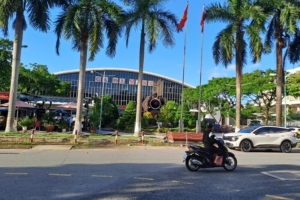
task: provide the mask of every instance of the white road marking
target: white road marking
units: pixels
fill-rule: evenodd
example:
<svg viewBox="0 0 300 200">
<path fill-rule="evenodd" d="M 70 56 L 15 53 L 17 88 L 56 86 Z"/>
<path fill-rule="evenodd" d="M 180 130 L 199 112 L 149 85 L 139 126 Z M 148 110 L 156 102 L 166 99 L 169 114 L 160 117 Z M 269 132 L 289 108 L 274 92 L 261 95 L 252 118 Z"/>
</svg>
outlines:
<svg viewBox="0 0 300 200">
<path fill-rule="evenodd" d="M 28 175 L 28 173 L 4 173 L 7 175 Z"/>
<path fill-rule="evenodd" d="M 284 170 L 279 170 L 277 171 L 271 171 L 261 172 L 261 173 L 274 178 L 284 181 L 291 180 L 296 181 L 294 180 L 299 181 L 300 181 L 300 171 Z"/>
<path fill-rule="evenodd" d="M 138 177 L 134 177 L 134 179 L 144 180 L 148 180 L 153 181 L 155 179 L 150 178 L 146 178 Z"/>
<path fill-rule="evenodd" d="M 114 176 L 102 175 L 92 175 L 92 177 L 96 177 L 107 178 L 112 178 Z"/>
<path fill-rule="evenodd" d="M 265 196 L 273 199 L 284 200 L 294 200 L 292 199 L 283 197 L 275 195 L 270 195 L 266 194 Z"/>
<path fill-rule="evenodd" d="M 71 174 L 60 174 L 50 173 L 47 175 L 52 176 L 71 176 Z"/>
</svg>

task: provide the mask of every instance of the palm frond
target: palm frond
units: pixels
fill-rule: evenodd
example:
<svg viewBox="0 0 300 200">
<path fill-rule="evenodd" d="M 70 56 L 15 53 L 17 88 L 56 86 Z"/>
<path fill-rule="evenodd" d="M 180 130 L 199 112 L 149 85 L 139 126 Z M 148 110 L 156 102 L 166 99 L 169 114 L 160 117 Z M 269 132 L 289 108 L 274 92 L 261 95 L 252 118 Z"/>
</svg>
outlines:
<svg viewBox="0 0 300 200">
<path fill-rule="evenodd" d="M 265 38 L 264 48 L 264 52 L 268 53 L 272 51 L 271 50 L 273 46 L 273 42 L 275 38 L 275 32 L 276 22 L 276 18 L 274 15 L 270 21 L 268 25 L 268 26 Z"/>
<path fill-rule="evenodd" d="M 220 63 L 220 62 L 226 67 L 231 63 L 234 56 L 235 41 L 233 32 L 234 28 L 234 25 L 228 25 L 227 27 L 217 34 L 216 39 L 213 46 L 213 56 L 216 64 Z"/>
<path fill-rule="evenodd" d="M 217 22 L 232 23 L 235 21 L 235 17 L 229 10 L 229 8 L 227 4 L 225 2 L 222 6 L 220 3 L 213 3 L 209 5 L 208 5 L 206 9 L 205 20 L 208 23 L 213 22 Z"/>
<path fill-rule="evenodd" d="M 252 62 L 254 63 L 260 61 L 262 53 L 263 53 L 264 49 L 262 39 L 260 36 L 260 32 L 258 28 L 254 25 L 250 26 L 247 26 L 246 30 L 248 35 L 249 35 L 249 39 L 250 45 L 249 45 L 252 58 Z"/>
<path fill-rule="evenodd" d="M 299 29 L 297 29 L 295 34 L 288 47 L 287 55 L 291 63 L 294 64 L 300 60 L 300 33 Z"/>
<path fill-rule="evenodd" d="M 50 29 L 51 26 L 50 25 L 51 22 L 50 17 L 50 13 L 49 9 L 55 5 L 50 1 L 44 1 L 36 0 L 34 1 L 28 1 L 27 5 L 27 9 L 28 13 L 29 21 L 33 28 L 45 32 Z"/>
</svg>

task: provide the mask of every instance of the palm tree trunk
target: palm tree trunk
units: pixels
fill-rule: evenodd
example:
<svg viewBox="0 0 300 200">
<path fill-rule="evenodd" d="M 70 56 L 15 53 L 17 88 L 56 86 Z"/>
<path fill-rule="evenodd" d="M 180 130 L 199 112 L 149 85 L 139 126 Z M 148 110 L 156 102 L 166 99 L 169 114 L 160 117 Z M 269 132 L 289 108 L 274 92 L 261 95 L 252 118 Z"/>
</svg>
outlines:
<svg viewBox="0 0 300 200">
<path fill-rule="evenodd" d="M 19 67 L 20 67 L 21 52 L 23 35 L 23 13 L 21 12 L 17 12 L 16 15 L 15 27 L 15 31 L 13 49 L 12 67 L 11 80 L 10 90 L 8 111 L 7 120 L 5 132 L 14 132 L 14 127 L 13 125 L 15 117 L 15 109 L 16 99 L 18 87 Z M 14 125 L 17 126 L 17 124 Z"/>
<path fill-rule="evenodd" d="M 241 113 L 241 90 L 242 74 L 242 68 L 240 64 L 236 64 L 236 123 L 235 121 L 236 125 L 235 131 L 239 131 L 240 129 Z"/>
<path fill-rule="evenodd" d="M 277 64 L 276 71 L 276 76 L 277 74 L 276 81 L 276 125 L 278 126 L 282 126 L 282 83 L 283 78 L 282 59 L 282 48 L 280 40 L 277 39 L 276 42 L 276 66 Z"/>
<path fill-rule="evenodd" d="M 141 121 L 142 95 L 142 85 L 143 75 L 144 57 L 145 42 L 144 23 L 144 19 L 142 22 L 142 26 L 140 42 L 140 49 L 139 66 L 138 85 L 137 97 L 136 106 L 136 116 L 134 132 L 134 136 L 138 137 L 141 130 Z"/>
<path fill-rule="evenodd" d="M 82 130 L 82 118 L 83 100 L 84 95 L 85 79 L 86 68 L 87 56 L 87 42 L 85 41 L 81 41 L 80 44 L 80 65 L 79 80 L 78 84 L 77 101 L 77 106 L 76 113 L 75 124 L 73 133 L 75 133 L 76 129 L 79 132 L 83 131 Z"/>
</svg>

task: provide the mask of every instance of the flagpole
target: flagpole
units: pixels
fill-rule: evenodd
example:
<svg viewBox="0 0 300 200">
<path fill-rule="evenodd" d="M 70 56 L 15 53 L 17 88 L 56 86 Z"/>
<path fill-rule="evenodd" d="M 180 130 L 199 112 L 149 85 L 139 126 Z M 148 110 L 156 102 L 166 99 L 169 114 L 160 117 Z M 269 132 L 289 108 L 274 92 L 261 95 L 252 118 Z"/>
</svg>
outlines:
<svg viewBox="0 0 300 200">
<path fill-rule="evenodd" d="M 182 84 L 181 99 L 181 106 L 180 119 L 179 130 L 180 128 L 179 132 L 183 132 L 183 124 L 184 126 L 183 119 L 183 103 L 184 97 L 183 99 L 184 81 L 185 68 L 186 54 L 186 44 L 187 28 L 187 24 L 185 27 L 184 45 L 184 56 L 183 67 L 182 80 Z"/>
<path fill-rule="evenodd" d="M 201 108 L 201 90 L 202 84 L 201 86 L 202 82 L 202 69 L 203 53 L 204 36 L 204 28 L 203 30 L 201 26 L 200 32 L 202 33 L 201 45 L 200 60 L 200 71 L 199 86 L 199 90 L 198 107 L 198 133 L 201 133 L 201 118 L 200 114 Z M 205 12 L 205 9 L 204 9 L 203 8 L 203 12 Z M 205 5 L 204 7 L 205 8 Z M 203 19 L 203 16 L 202 17 Z"/>
<path fill-rule="evenodd" d="M 198 132 L 201 133 L 201 119 L 200 115 L 201 107 L 201 89 L 202 85 L 201 87 L 202 81 L 202 67 L 203 53 L 204 33 L 203 31 L 202 35 L 201 48 L 200 63 L 200 74 L 199 87 L 199 91 L 198 106 Z"/>
</svg>

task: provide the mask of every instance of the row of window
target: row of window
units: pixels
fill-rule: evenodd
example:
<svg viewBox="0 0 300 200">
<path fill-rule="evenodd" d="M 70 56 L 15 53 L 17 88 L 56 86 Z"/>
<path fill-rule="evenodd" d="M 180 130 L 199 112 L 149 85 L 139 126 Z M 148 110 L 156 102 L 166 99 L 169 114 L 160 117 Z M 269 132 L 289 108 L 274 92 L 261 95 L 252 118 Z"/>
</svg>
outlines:
<svg viewBox="0 0 300 200">
<path fill-rule="evenodd" d="M 131 101 L 136 101 L 138 88 L 137 83 L 138 73 L 133 72 L 113 71 L 109 71 L 105 73 L 105 78 L 103 83 L 102 73 L 94 73 L 86 72 L 84 98 L 90 97 L 101 96 L 102 94 L 111 96 L 114 101 L 117 105 L 127 105 Z M 172 81 L 158 77 L 150 75 L 144 75 L 142 85 L 142 97 L 144 98 L 153 94 L 156 90 L 157 84 L 163 84 L 163 86 L 159 86 L 162 90 L 162 96 L 168 101 L 172 100 L 180 104 L 180 100 L 182 91 L 182 85 Z M 70 97 L 77 98 L 78 80 L 78 72 L 74 73 L 62 74 L 56 76 L 62 81 L 70 82 L 71 86 Z"/>
</svg>

